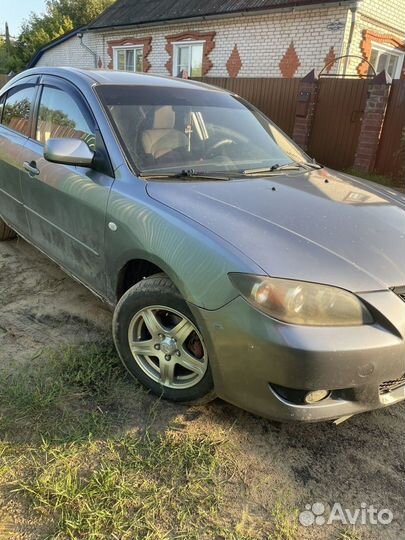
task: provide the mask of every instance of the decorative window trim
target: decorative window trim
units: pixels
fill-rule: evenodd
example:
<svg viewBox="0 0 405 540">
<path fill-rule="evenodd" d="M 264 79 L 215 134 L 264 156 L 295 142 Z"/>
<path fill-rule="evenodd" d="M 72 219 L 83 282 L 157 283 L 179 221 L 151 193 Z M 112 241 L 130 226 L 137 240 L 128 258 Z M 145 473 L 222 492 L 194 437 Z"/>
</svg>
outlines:
<svg viewBox="0 0 405 540">
<path fill-rule="evenodd" d="M 399 79 L 403 70 L 405 54 L 405 50 L 400 50 L 396 48 L 395 49 L 389 46 L 380 43 L 372 42 L 372 45 L 370 55 L 371 56 L 373 49 L 381 53 L 386 53 L 390 55 L 390 56 L 394 56 L 398 57 L 399 61 L 398 65 L 396 69 L 396 72 L 393 78 L 395 79 Z"/>
<path fill-rule="evenodd" d="M 367 30 L 363 30 L 363 38 L 360 46 L 362 55 L 366 60 L 370 61 L 373 44 L 385 45 L 395 50 L 396 49 L 398 53 L 405 52 L 405 42 L 401 42 L 398 38 L 396 38 L 391 35 L 383 35 Z M 357 72 L 361 78 L 367 76 L 369 69 L 369 65 L 366 61 L 362 61 L 357 68 Z M 405 77 L 404 65 L 402 68 L 402 78 Z"/>
<path fill-rule="evenodd" d="M 110 57 L 110 61 L 108 65 L 108 69 L 114 69 L 115 54 L 114 50 L 121 48 L 138 48 L 143 47 L 143 72 L 147 73 L 151 68 L 151 64 L 148 58 L 152 50 L 152 37 L 148 37 L 144 38 L 124 38 L 120 40 L 113 40 L 107 42 L 107 53 Z"/>
<path fill-rule="evenodd" d="M 215 40 L 216 32 L 208 32 L 204 33 L 192 32 L 185 32 L 183 33 L 166 36 L 166 41 L 167 41 L 165 49 L 169 56 L 169 58 L 166 64 L 166 68 L 169 74 L 173 76 L 174 64 L 175 66 L 174 51 L 174 45 L 181 45 L 196 43 L 203 43 L 203 52 L 202 73 L 204 77 L 212 69 L 213 64 L 209 56 L 212 51 L 215 47 Z"/>
</svg>

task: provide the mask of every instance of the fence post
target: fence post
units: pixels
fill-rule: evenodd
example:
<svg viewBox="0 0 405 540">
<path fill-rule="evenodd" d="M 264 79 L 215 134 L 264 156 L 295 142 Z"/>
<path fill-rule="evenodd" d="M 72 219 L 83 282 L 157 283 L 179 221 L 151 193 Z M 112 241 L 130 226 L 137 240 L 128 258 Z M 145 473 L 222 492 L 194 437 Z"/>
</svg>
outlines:
<svg viewBox="0 0 405 540">
<path fill-rule="evenodd" d="M 309 142 L 315 113 L 318 89 L 318 80 L 315 73 L 315 70 L 312 70 L 300 81 L 296 105 L 296 113 L 293 134 L 293 139 L 304 151 L 308 151 Z"/>
<path fill-rule="evenodd" d="M 372 172 L 374 169 L 383 126 L 390 94 L 392 80 L 385 70 L 370 82 L 367 100 L 360 132 L 355 159 L 354 168 L 361 171 L 368 172 Z"/>
</svg>

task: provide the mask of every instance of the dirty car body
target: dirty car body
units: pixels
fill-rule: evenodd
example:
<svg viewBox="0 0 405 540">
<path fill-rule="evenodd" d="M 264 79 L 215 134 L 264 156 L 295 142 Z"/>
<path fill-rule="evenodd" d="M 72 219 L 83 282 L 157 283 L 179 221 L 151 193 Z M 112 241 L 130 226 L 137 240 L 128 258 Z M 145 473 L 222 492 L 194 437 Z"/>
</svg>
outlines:
<svg viewBox="0 0 405 540">
<path fill-rule="evenodd" d="M 397 192 L 316 165 L 263 115 L 235 95 L 197 83 L 161 77 L 112 72 L 38 68 L 21 74 L 0 91 L 0 218 L 110 305 L 117 306 L 115 343 L 127 369 L 130 348 L 138 364 L 131 372 L 157 394 L 158 385 L 170 400 L 190 401 L 191 390 L 206 381 L 196 399 L 210 393 L 259 415 L 280 420 L 317 421 L 335 419 L 397 403 L 405 398 L 405 198 Z M 173 290 L 137 305 L 136 314 L 121 317 L 120 312 L 128 310 L 129 290 L 154 276 L 162 276 L 173 285 Z M 176 330 L 185 323 L 194 337 L 180 347 Z M 146 309 L 161 321 L 156 336 L 149 329 Z M 166 328 L 162 316 L 172 313 L 175 321 Z M 155 348 L 157 356 L 139 349 L 147 343 Z M 162 300 L 176 295 L 184 304 Z M 148 299 L 144 284 L 137 298 Z M 183 352 L 189 361 L 179 365 Z M 56 106 L 63 95 L 63 107 Z"/>
</svg>

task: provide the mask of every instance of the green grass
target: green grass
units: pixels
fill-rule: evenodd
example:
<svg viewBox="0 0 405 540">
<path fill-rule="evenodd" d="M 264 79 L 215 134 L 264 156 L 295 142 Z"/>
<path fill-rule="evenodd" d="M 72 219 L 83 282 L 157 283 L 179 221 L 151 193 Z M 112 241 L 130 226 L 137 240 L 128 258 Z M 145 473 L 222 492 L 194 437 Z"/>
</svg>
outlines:
<svg viewBox="0 0 405 540">
<path fill-rule="evenodd" d="M 44 353 L 29 366 L 18 373 L 0 375 L 0 436 L 4 438 L 11 434 L 15 438 L 31 438 L 38 436 L 63 440 L 77 439 L 90 433 L 95 435 L 104 433 L 108 427 L 114 420 L 114 411 L 122 411 L 122 390 L 125 386 L 133 400 L 141 390 L 135 384 L 127 382 L 125 375 L 114 351 L 108 346 L 100 345 L 77 349 L 68 348 L 57 353 L 50 351 Z"/>
<path fill-rule="evenodd" d="M 238 467 L 226 436 L 191 432 L 176 428 L 176 415 L 163 422 L 161 417 L 167 405 L 150 396 L 128 377 L 108 343 L 95 346 L 45 352 L 19 372 L 0 375 L 0 507 L 18 509 L 18 519 L 35 532 L 27 538 L 92 540 L 297 540 L 297 513 L 278 504 L 265 520 L 247 515 L 244 520 L 234 516 L 227 500 L 227 489 Z M 5 539 L 14 526 L 9 511 L 4 518 L 0 513 L 0 537 Z"/>
<path fill-rule="evenodd" d="M 27 495 L 32 508 L 54 522 L 53 537 L 91 540 L 100 538 L 145 539 L 183 538 L 192 540 L 199 539 L 218 509 L 218 458 L 217 445 L 203 437 L 194 439 L 169 435 L 151 437 L 147 434 L 142 437 L 127 436 L 102 443 L 90 440 L 80 445 L 66 444 L 59 446 L 50 446 L 45 443 L 28 454 L 23 465 L 28 478 L 12 482 L 14 491 Z"/>
<path fill-rule="evenodd" d="M 339 537 L 338 535 L 337 540 L 362 540 L 365 538 L 362 532 L 361 532 L 353 527 L 349 527 L 351 528 L 347 528 L 340 532 Z"/>
<path fill-rule="evenodd" d="M 277 502 L 272 510 L 272 515 L 274 523 L 273 531 L 271 536 L 271 540 L 296 540 L 298 533 L 298 521 L 299 513 L 298 509 L 293 509 L 279 502 Z"/>
</svg>

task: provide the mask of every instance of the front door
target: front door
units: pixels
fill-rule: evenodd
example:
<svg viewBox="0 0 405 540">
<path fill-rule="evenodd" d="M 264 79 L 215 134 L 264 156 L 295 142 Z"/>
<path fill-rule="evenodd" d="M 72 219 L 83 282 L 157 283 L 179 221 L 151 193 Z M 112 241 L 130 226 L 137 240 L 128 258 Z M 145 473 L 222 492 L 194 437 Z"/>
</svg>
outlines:
<svg viewBox="0 0 405 540">
<path fill-rule="evenodd" d="M 28 235 L 28 226 L 23 203 L 21 187 L 22 161 L 22 152 L 30 131 L 31 123 L 31 116 L 36 90 L 35 81 L 23 82 L 17 86 L 10 89 L 5 95 L 0 98 L 0 216 L 20 233 L 24 235 Z"/>
<path fill-rule="evenodd" d="M 24 149 L 24 159 L 25 173 L 22 177 L 22 193 L 30 229 L 31 238 L 35 244 L 83 282 L 102 294 L 105 289 L 104 241 L 105 222 L 107 203 L 113 178 L 99 168 L 89 168 L 63 165 L 48 162 L 43 156 L 44 145 L 49 138 L 78 138 L 86 141 L 91 149 L 97 151 L 97 146 L 103 144 L 94 119 L 80 93 L 67 81 L 46 77 L 41 85 L 37 117 L 35 128 Z"/>
</svg>

